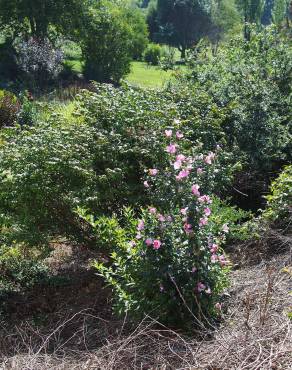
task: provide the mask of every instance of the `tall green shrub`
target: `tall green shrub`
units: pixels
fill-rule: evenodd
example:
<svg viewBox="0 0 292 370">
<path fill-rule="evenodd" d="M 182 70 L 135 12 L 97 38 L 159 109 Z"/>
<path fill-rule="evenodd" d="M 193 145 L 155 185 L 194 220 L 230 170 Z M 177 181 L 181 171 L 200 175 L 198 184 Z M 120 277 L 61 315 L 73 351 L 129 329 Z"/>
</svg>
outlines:
<svg viewBox="0 0 292 370">
<path fill-rule="evenodd" d="M 127 23 L 125 18 L 119 8 L 111 3 L 106 1 L 101 1 L 89 10 L 86 20 L 80 32 L 82 54 L 85 60 L 84 71 L 85 78 L 102 82 L 108 82 L 110 81 L 117 82 L 130 71 L 130 64 L 132 57 L 133 46 L 132 44 L 133 38 L 131 26 Z"/>
</svg>

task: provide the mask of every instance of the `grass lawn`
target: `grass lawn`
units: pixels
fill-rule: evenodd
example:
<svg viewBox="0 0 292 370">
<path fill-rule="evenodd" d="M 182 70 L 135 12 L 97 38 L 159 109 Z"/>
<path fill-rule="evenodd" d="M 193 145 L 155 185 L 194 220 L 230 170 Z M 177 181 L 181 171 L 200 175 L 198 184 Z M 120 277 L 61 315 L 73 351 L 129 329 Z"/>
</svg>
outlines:
<svg viewBox="0 0 292 370">
<path fill-rule="evenodd" d="M 155 66 L 150 66 L 143 62 L 134 61 L 131 65 L 131 71 L 125 78 L 126 81 L 132 84 L 140 87 L 149 88 L 161 88 L 168 81 L 173 77 L 174 73 L 173 71 L 164 71 L 159 68 Z M 72 68 L 75 73 L 82 73 L 82 62 L 81 58 L 68 58 L 65 63 Z M 180 69 L 181 70 L 185 69 L 185 67 L 181 66 Z"/>
<path fill-rule="evenodd" d="M 172 77 L 173 73 L 172 71 L 164 71 L 154 66 L 150 66 L 143 62 L 139 62 L 135 61 L 136 62 L 132 62 L 130 74 L 124 79 L 134 85 L 149 88 L 157 88 L 161 87 Z"/>
</svg>

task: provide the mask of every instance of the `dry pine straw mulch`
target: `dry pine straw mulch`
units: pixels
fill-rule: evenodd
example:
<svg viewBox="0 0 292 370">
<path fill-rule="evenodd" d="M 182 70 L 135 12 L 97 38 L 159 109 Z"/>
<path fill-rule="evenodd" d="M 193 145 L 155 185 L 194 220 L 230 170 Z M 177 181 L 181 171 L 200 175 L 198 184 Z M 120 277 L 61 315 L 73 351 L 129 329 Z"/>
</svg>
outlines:
<svg viewBox="0 0 292 370">
<path fill-rule="evenodd" d="M 292 281 L 291 252 L 283 251 L 265 258 L 262 252 L 258 254 L 255 249 L 248 247 L 234 250 L 231 257 L 239 268 L 231 273 L 231 287 L 227 293 L 222 315 L 222 322 L 220 326 L 208 332 L 197 333 L 191 338 L 162 326 L 149 317 L 134 328 L 125 320 L 121 321 L 112 316 L 109 303 L 110 293 L 102 287 L 102 283 L 88 266 L 88 261 L 96 257 L 83 247 L 73 248 L 65 244 L 57 248 L 57 261 L 61 260 L 60 253 L 66 261 L 59 266 L 54 260 L 49 262 L 56 265 L 56 273 L 72 274 L 72 281 L 68 286 L 43 288 L 37 292 L 31 292 L 25 297 L 14 297 L 7 307 L 11 317 L 0 328 L 0 370 L 7 370 L 88 370 L 128 370 L 132 369 L 151 370 L 185 369 L 198 370 L 268 370 L 292 369 L 292 328 L 288 313 L 292 311 L 292 303 L 291 299 Z"/>
</svg>

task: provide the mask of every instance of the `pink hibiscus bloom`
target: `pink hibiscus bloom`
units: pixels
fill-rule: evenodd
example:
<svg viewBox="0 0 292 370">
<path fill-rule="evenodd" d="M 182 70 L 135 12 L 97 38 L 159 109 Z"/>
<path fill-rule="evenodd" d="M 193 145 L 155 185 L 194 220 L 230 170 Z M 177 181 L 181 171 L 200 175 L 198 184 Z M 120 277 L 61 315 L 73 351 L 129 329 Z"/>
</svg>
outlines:
<svg viewBox="0 0 292 370">
<path fill-rule="evenodd" d="M 206 294 L 210 295 L 212 293 L 210 287 L 208 287 L 205 291 Z"/>
<path fill-rule="evenodd" d="M 143 183 L 145 188 L 149 188 L 149 183 L 147 181 L 143 181 L 145 182 Z"/>
<path fill-rule="evenodd" d="M 199 222 L 199 226 L 203 226 L 207 225 L 208 221 L 208 219 L 204 217 L 205 218 L 200 218 Z"/>
<path fill-rule="evenodd" d="M 156 169 L 150 169 L 149 172 L 150 176 L 156 176 L 158 174 L 158 170 Z"/>
<path fill-rule="evenodd" d="M 197 285 L 197 291 L 200 292 L 201 292 L 206 289 L 206 285 L 201 282 L 200 281 Z"/>
<path fill-rule="evenodd" d="M 220 247 L 216 244 L 212 244 L 212 247 L 210 249 L 211 253 L 217 253 L 217 252 L 219 248 Z"/>
<path fill-rule="evenodd" d="M 222 309 L 222 305 L 218 302 L 217 302 L 214 307 L 219 311 L 223 310 Z"/>
<path fill-rule="evenodd" d="M 177 145 L 175 144 L 170 144 L 170 145 L 166 147 L 166 151 L 171 154 L 175 154 L 177 149 Z"/>
<path fill-rule="evenodd" d="M 137 229 L 138 231 L 142 231 L 144 229 L 145 225 L 143 220 L 140 220 L 138 224 Z"/>
<path fill-rule="evenodd" d="M 161 214 L 158 215 L 158 219 L 160 222 L 164 222 L 166 220 L 164 216 Z"/>
<path fill-rule="evenodd" d="M 197 170 L 197 174 L 200 175 L 203 173 L 203 169 L 202 168 L 198 168 Z"/>
<path fill-rule="evenodd" d="M 198 184 L 194 184 L 196 185 L 193 185 L 191 189 L 193 194 L 198 197 L 200 196 L 200 194 L 199 190 L 200 186 Z"/>
<path fill-rule="evenodd" d="M 176 160 L 179 161 L 183 161 L 181 162 L 185 161 L 186 157 L 184 156 L 186 155 L 180 154 L 176 156 Z"/>
<path fill-rule="evenodd" d="M 206 164 L 212 164 L 212 162 L 215 158 L 215 153 L 211 152 L 205 157 L 205 158 L 204 160 Z"/>
<path fill-rule="evenodd" d="M 211 211 L 209 207 L 207 207 L 204 209 L 204 213 L 207 217 L 211 215 Z"/>
<path fill-rule="evenodd" d="M 147 238 L 145 241 L 145 243 L 147 246 L 151 246 L 153 244 L 153 240 L 151 238 Z"/>
<path fill-rule="evenodd" d="M 189 176 L 190 172 L 188 169 L 184 169 L 183 171 L 182 169 L 176 177 L 176 181 L 177 179 L 178 181 Z"/>
<path fill-rule="evenodd" d="M 204 203 L 211 204 L 212 202 L 211 198 L 207 195 L 204 195 L 200 197 L 199 196 L 198 200 L 200 203 Z"/>
<path fill-rule="evenodd" d="M 187 213 L 188 207 L 184 208 L 183 207 L 180 211 L 182 215 L 186 215 Z"/>
<path fill-rule="evenodd" d="M 225 257 L 224 255 L 220 255 L 219 258 L 218 256 L 220 264 L 222 267 L 227 265 L 228 263 L 228 262 Z"/>
<path fill-rule="evenodd" d="M 224 233 L 228 233 L 229 232 L 229 228 L 227 224 L 224 224 L 222 228 L 222 230 Z"/>
<path fill-rule="evenodd" d="M 175 161 L 173 165 L 174 169 L 178 170 L 179 169 L 181 168 L 182 164 L 182 162 L 178 160 L 176 161 Z"/>
<path fill-rule="evenodd" d="M 154 214 L 156 214 L 157 211 L 155 207 L 150 207 L 149 209 L 149 213 Z"/>
<path fill-rule="evenodd" d="M 177 131 L 176 134 L 177 139 L 181 139 L 185 136 L 179 131 Z"/>
<path fill-rule="evenodd" d="M 184 224 L 184 229 L 187 234 L 189 234 L 193 232 L 192 225 L 187 223 Z"/>
<path fill-rule="evenodd" d="M 216 263 L 218 260 L 218 256 L 216 254 L 212 254 L 211 258 L 211 262 L 214 263 Z"/>
<path fill-rule="evenodd" d="M 160 249 L 161 245 L 161 241 L 159 240 L 154 240 L 153 243 L 153 248 L 156 250 Z"/>
<path fill-rule="evenodd" d="M 165 130 L 165 136 L 167 137 L 171 137 L 172 135 L 172 130 Z"/>
</svg>

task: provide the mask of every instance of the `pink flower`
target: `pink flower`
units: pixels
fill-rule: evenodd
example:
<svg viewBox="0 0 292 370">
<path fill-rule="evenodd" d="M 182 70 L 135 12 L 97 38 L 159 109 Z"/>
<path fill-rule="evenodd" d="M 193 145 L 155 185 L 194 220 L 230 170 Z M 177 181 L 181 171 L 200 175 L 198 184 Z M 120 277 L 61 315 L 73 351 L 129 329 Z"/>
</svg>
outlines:
<svg viewBox="0 0 292 370">
<path fill-rule="evenodd" d="M 172 130 L 165 130 L 165 136 L 167 137 L 171 137 L 172 135 Z"/>
<path fill-rule="evenodd" d="M 229 228 L 227 224 L 224 224 L 222 228 L 222 230 L 224 233 L 228 233 L 229 232 Z"/>
<path fill-rule="evenodd" d="M 147 246 L 151 246 L 153 244 L 153 240 L 151 238 L 147 238 L 145 241 L 145 243 Z"/>
<path fill-rule="evenodd" d="M 149 172 L 150 176 L 156 176 L 158 174 L 158 170 L 156 169 L 150 169 Z"/>
<path fill-rule="evenodd" d="M 216 263 L 218 260 L 218 256 L 216 254 L 212 254 L 211 258 L 211 262 L 214 263 Z"/>
<path fill-rule="evenodd" d="M 176 161 L 175 161 L 173 165 L 174 169 L 178 170 L 179 169 L 181 168 L 182 164 L 182 162 L 178 160 Z"/>
<path fill-rule="evenodd" d="M 196 267 L 192 267 L 192 271 L 191 269 L 192 273 L 194 273 L 198 270 L 197 269 Z"/>
<path fill-rule="evenodd" d="M 177 145 L 175 144 L 170 144 L 170 145 L 166 147 L 166 152 L 170 153 L 171 154 L 175 154 L 177 149 Z"/>
<path fill-rule="evenodd" d="M 136 236 L 136 239 L 141 239 L 142 237 L 141 233 L 139 231 Z"/>
<path fill-rule="evenodd" d="M 159 240 L 154 240 L 153 243 L 153 248 L 156 250 L 160 249 L 161 245 L 161 241 Z"/>
<path fill-rule="evenodd" d="M 201 282 L 200 281 L 197 285 L 197 291 L 200 292 L 201 292 L 206 289 L 206 285 Z"/>
<path fill-rule="evenodd" d="M 158 219 L 160 222 L 164 222 L 166 220 L 164 216 L 161 214 L 158 215 Z"/>
<path fill-rule="evenodd" d="M 214 307 L 219 311 L 223 310 L 222 309 L 222 305 L 218 302 L 217 302 Z"/>
<path fill-rule="evenodd" d="M 189 234 L 193 232 L 192 225 L 187 223 L 184 224 L 184 229 L 187 234 Z"/>
<path fill-rule="evenodd" d="M 212 247 L 210 249 L 211 253 L 216 253 L 218 251 L 219 247 L 217 244 L 212 244 Z"/>
<path fill-rule="evenodd" d="M 212 293 L 210 287 L 208 287 L 205 291 L 206 294 L 210 295 Z"/>
<path fill-rule="evenodd" d="M 183 138 L 185 136 L 179 131 L 177 131 L 176 134 L 176 138 L 179 139 Z"/>
<path fill-rule="evenodd" d="M 184 169 L 183 171 L 182 169 L 176 177 L 176 181 L 177 179 L 178 181 L 189 176 L 190 172 L 188 169 Z"/>
<path fill-rule="evenodd" d="M 136 245 L 136 242 L 134 241 L 130 241 L 129 244 L 132 248 L 133 247 Z"/>
<path fill-rule="evenodd" d="M 200 203 L 204 203 L 211 204 L 212 202 L 211 198 L 207 195 L 204 195 L 200 197 L 199 196 L 198 200 Z"/>
<path fill-rule="evenodd" d="M 149 188 L 149 183 L 147 181 L 143 181 L 145 182 L 143 183 L 145 188 Z"/>
<path fill-rule="evenodd" d="M 168 222 L 172 222 L 173 220 L 172 216 L 167 216 L 166 219 Z"/>
<path fill-rule="evenodd" d="M 155 207 L 149 207 L 149 213 L 154 214 L 156 214 L 157 211 Z"/>
<path fill-rule="evenodd" d="M 204 213 L 207 217 L 211 215 L 211 211 L 209 207 L 207 207 L 204 209 Z"/>
<path fill-rule="evenodd" d="M 228 263 L 228 262 L 225 257 L 224 255 L 220 255 L 219 258 L 218 256 L 220 264 L 222 267 L 227 265 Z"/>
<path fill-rule="evenodd" d="M 186 157 L 182 154 L 180 154 L 176 156 L 176 160 L 179 161 L 183 161 L 181 162 L 185 161 Z"/>
<path fill-rule="evenodd" d="M 205 218 L 200 218 L 199 222 L 199 226 L 203 226 L 207 225 L 208 221 L 208 219 L 204 217 Z"/>
<path fill-rule="evenodd" d="M 184 208 L 183 207 L 180 211 L 180 212 L 182 215 L 186 215 L 187 213 L 188 207 Z"/>
<path fill-rule="evenodd" d="M 144 229 L 145 225 L 143 220 L 140 220 L 137 227 L 137 230 L 140 231 Z"/>
<path fill-rule="evenodd" d="M 215 154 L 212 152 L 210 152 L 205 158 L 204 160 L 206 164 L 212 164 L 212 162 L 215 158 Z"/>
<path fill-rule="evenodd" d="M 193 194 L 198 197 L 200 196 L 200 194 L 199 190 L 200 186 L 198 184 L 194 184 L 196 185 L 193 185 L 191 189 Z"/>
<path fill-rule="evenodd" d="M 197 170 L 197 174 L 200 175 L 203 173 L 203 169 L 202 168 L 198 168 Z"/>
</svg>

